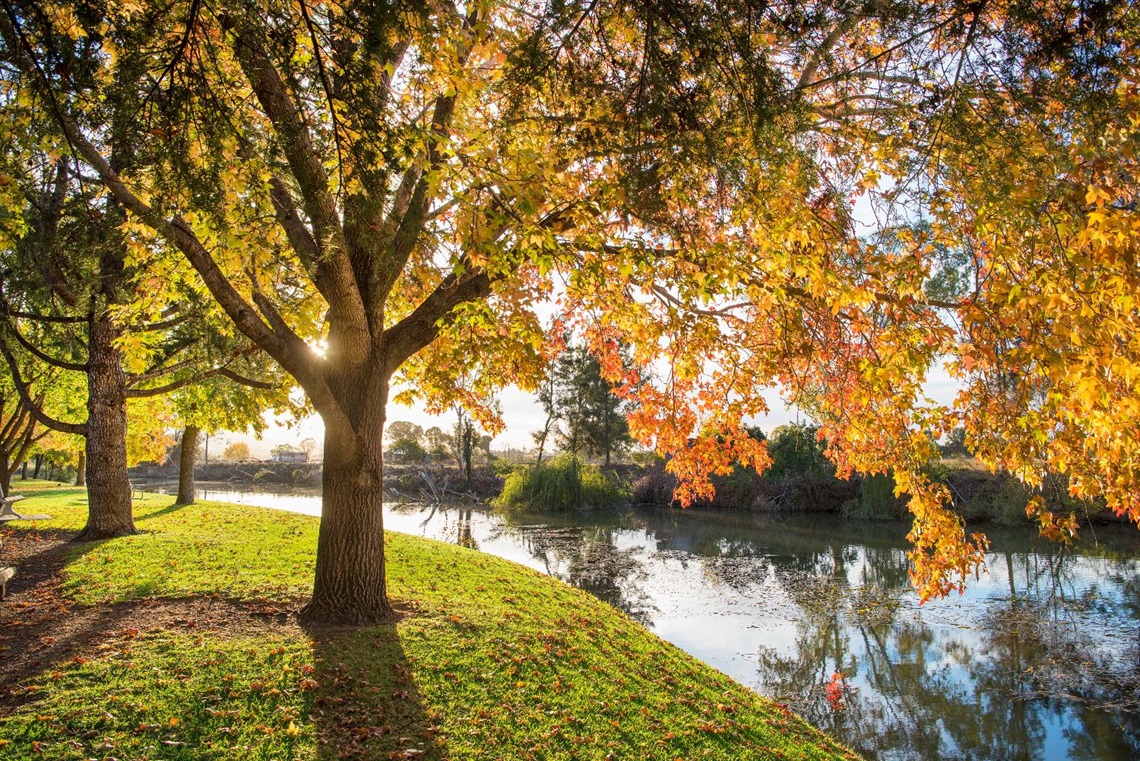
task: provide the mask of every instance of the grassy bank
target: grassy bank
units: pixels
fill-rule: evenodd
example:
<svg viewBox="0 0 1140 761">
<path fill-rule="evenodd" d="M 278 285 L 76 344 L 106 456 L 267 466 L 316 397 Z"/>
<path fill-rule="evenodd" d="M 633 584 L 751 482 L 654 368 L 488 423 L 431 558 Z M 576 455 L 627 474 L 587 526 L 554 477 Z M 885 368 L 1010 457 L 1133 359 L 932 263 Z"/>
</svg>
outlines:
<svg viewBox="0 0 1140 761">
<path fill-rule="evenodd" d="M 516 759 L 845 758 L 852 756 L 784 710 L 653 636 L 620 613 L 578 590 L 509 562 L 457 547 L 395 533 L 388 536 L 390 590 L 402 616 L 392 625 L 350 630 L 302 630 L 291 615 L 310 582 L 318 521 L 301 515 L 215 503 L 175 508 L 168 497 L 142 496 L 135 505 L 139 536 L 99 543 L 64 543 L 82 525 L 86 498 L 81 490 L 19 487 L 29 498 L 20 508 L 55 515 L 53 521 L 5 526 L 4 558 L 17 560 L 21 573 L 0 613 L 0 756 L 7 758 L 99 759 L 488 758 Z"/>
</svg>

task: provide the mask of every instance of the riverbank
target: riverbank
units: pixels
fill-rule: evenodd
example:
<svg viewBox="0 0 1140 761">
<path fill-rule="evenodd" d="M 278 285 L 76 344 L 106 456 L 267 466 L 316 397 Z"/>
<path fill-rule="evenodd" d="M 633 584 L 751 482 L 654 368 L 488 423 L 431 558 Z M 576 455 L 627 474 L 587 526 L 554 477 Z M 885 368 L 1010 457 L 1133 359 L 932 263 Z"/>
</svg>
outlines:
<svg viewBox="0 0 1140 761">
<path fill-rule="evenodd" d="M 838 480 L 821 455 L 812 467 L 774 468 L 762 474 L 740 467 L 727 476 L 714 476 L 715 497 L 692 504 L 692 509 L 777 515 L 823 513 L 864 521 L 911 521 L 905 499 L 895 498 L 893 478 L 883 475 Z M 954 455 L 931 463 L 931 476 L 946 484 L 952 496 L 951 507 L 965 520 L 975 525 L 1036 526 L 1025 514 L 1026 502 L 1035 494 L 1007 474 L 989 472 L 979 461 L 967 455 Z M 389 500 L 432 503 L 464 501 L 473 503 L 500 501 L 511 473 L 534 474 L 531 466 L 484 467 L 475 471 L 470 481 L 452 464 L 436 463 L 430 466 L 393 463 L 385 466 L 385 496 Z M 215 463 L 196 467 L 196 481 L 271 489 L 276 487 L 319 490 L 321 481 L 320 463 Z M 658 461 L 648 465 L 620 464 L 604 473 L 613 485 L 614 507 L 626 509 L 632 506 L 676 506 L 671 497 L 678 482 Z M 1042 492 L 1048 508 L 1062 515 L 1073 511 L 1082 524 L 1128 523 L 1099 504 L 1069 499 L 1061 478 L 1049 476 Z M 178 481 L 177 463 L 141 465 L 130 472 L 136 485 Z M 525 509 L 550 510 L 551 499 L 540 505 L 521 505 Z"/>
<path fill-rule="evenodd" d="M 0 740 L 5 758 L 339 758 L 854 758 L 787 711 L 653 636 L 621 613 L 577 590 L 511 563 L 465 549 L 394 533 L 388 536 L 390 590 L 401 616 L 391 625 L 351 630 L 304 630 L 292 616 L 310 582 L 317 523 L 312 517 L 215 503 L 176 508 L 169 497 L 143 495 L 135 502 L 139 536 L 99 543 L 66 543 L 82 524 L 86 499 L 82 490 L 23 486 L 29 508 L 56 516 L 52 521 L 5 527 L 4 559 L 15 561 L 21 571 L 0 609 L 0 700 Z"/>
</svg>

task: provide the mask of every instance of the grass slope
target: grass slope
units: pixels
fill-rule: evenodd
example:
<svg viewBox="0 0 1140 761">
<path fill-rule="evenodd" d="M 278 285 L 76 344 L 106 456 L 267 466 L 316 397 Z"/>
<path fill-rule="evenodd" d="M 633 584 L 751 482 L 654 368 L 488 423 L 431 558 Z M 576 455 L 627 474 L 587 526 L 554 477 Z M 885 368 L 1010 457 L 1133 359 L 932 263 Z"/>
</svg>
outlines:
<svg viewBox="0 0 1140 761">
<path fill-rule="evenodd" d="M 292 759 L 297 758 L 618 759 L 826 759 L 854 757 L 793 715 L 657 638 L 616 610 L 567 585 L 506 561 L 455 546 L 399 534 L 388 534 L 390 594 L 404 615 L 393 625 L 347 630 L 303 630 L 278 610 L 294 608 L 310 584 L 318 523 L 311 517 L 213 502 L 174 508 L 169 497 L 139 496 L 135 509 L 140 535 L 113 541 L 67 545 L 60 550 L 57 616 L 93 622 L 72 634 L 80 654 L 25 671 L 16 684 L 0 685 L 0 756 L 9 759 Z M 19 489 L 31 497 L 20 508 L 54 515 L 54 520 L 3 528 L 9 546 L 60 530 L 75 531 L 83 524 L 87 498 L 80 489 Z M 20 592 L 9 598 L 20 627 Z M 31 658 L 30 651 L 0 653 L 3 658 Z M 36 646 L 54 646 L 55 637 L 40 636 Z"/>
</svg>

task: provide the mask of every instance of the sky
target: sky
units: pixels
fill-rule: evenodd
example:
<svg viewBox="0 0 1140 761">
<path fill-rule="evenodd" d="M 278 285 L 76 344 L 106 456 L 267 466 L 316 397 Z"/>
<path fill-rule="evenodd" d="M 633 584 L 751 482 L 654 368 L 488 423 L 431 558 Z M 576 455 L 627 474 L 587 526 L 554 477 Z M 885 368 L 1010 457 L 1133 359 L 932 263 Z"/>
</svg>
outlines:
<svg viewBox="0 0 1140 761">
<path fill-rule="evenodd" d="M 271 419 L 269 427 L 260 438 L 247 433 L 221 432 L 211 435 L 209 445 L 209 458 L 219 457 L 229 443 L 244 442 L 249 445 L 251 457 L 267 460 L 274 445 L 286 444 L 295 447 L 306 438 L 315 439 L 319 454 L 323 436 L 323 424 L 318 416 L 314 415 L 297 422 L 284 417 Z M 508 386 L 501 395 L 501 401 L 505 430 L 492 441 L 494 451 L 513 449 L 532 449 L 534 445 L 530 434 L 543 426 L 545 415 L 535 395 Z M 389 403 L 387 421 L 410 421 L 426 429 L 436 425 L 448 432 L 456 421 L 453 413 L 437 416 L 428 415 L 420 406 L 412 407 Z M 786 423 L 809 420 L 795 409 L 784 404 L 775 391 L 767 395 L 771 411 L 767 416 L 751 421 L 767 432 Z M 925 388 L 928 397 L 940 404 L 951 404 L 959 386 L 942 368 L 931 373 Z"/>
</svg>

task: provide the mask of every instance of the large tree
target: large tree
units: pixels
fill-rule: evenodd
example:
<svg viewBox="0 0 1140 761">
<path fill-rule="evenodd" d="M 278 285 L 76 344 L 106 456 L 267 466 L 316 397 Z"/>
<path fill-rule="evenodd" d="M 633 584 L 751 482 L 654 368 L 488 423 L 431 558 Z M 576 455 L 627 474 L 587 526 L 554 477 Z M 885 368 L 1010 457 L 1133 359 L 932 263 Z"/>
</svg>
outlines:
<svg viewBox="0 0 1140 761">
<path fill-rule="evenodd" d="M 124 227 L 125 216 L 118 203 L 101 195 L 67 158 L 56 159 L 42 149 L 34 133 L 15 140 L 23 147 L 5 158 L 6 178 L 19 195 L 10 200 L 1 235 L 11 243 L 0 249 L 0 350 L 22 405 L 35 420 L 52 430 L 83 438 L 89 500 L 88 520 L 80 538 L 97 539 L 135 533 L 128 465 L 161 449 L 163 434 L 157 415 L 140 416 L 128 427 L 128 402 L 166 395 L 195 384 L 216 380 L 272 388 L 272 383 L 249 379 L 238 372 L 260 355 L 245 339 L 235 338 L 220 312 L 185 280 L 189 268 L 136 240 Z M 36 391 L 32 379 L 47 373 L 85 375 L 86 415 L 57 415 Z M 221 408 L 223 400 L 215 396 L 212 404 Z"/>
<path fill-rule="evenodd" d="M 388 615 L 381 512 L 382 434 L 389 389 L 396 373 L 434 406 L 456 401 L 489 419 L 477 403 L 496 384 L 537 381 L 545 339 L 533 307 L 544 299 L 559 302 L 563 325 L 585 334 L 607 380 L 632 401 L 631 431 L 671 457 L 683 501 L 709 490 L 709 473 L 768 459 L 740 422 L 767 409 L 763 391 L 778 385 L 792 401 L 811 401 L 841 472 L 892 469 L 915 514 L 913 576 L 925 595 L 961 585 L 983 548 L 944 507 L 946 491 L 925 476 L 937 433 L 965 423 L 978 454 L 1032 482 L 1040 461 L 1072 475 L 1073 488 L 1140 519 L 1139 415 L 1122 416 L 1137 405 L 1135 157 L 1134 11 L 1111 4 L 1075 7 L 1059 0 L 947 4 L 914 2 L 766 3 L 677 0 L 519 4 L 253 2 L 222 8 L 190 0 L 149 4 L 6 4 L 1 33 L 12 101 L 34 104 L 137 225 L 182 252 L 236 327 L 295 377 L 326 424 L 324 502 L 310 621 L 375 621 Z M 947 357 L 970 390 L 954 407 L 934 404 L 923 395 L 925 375 Z M 923 290 L 948 250 L 963 253 L 965 291 L 941 299 Z M 116 163 L 116 113 L 141 124 L 139 152 L 126 164 Z M 894 246 L 878 244 L 860 229 L 874 213 L 878 230 L 898 229 Z M 70 74 L 81 62 L 98 70 L 84 82 Z"/>
</svg>

